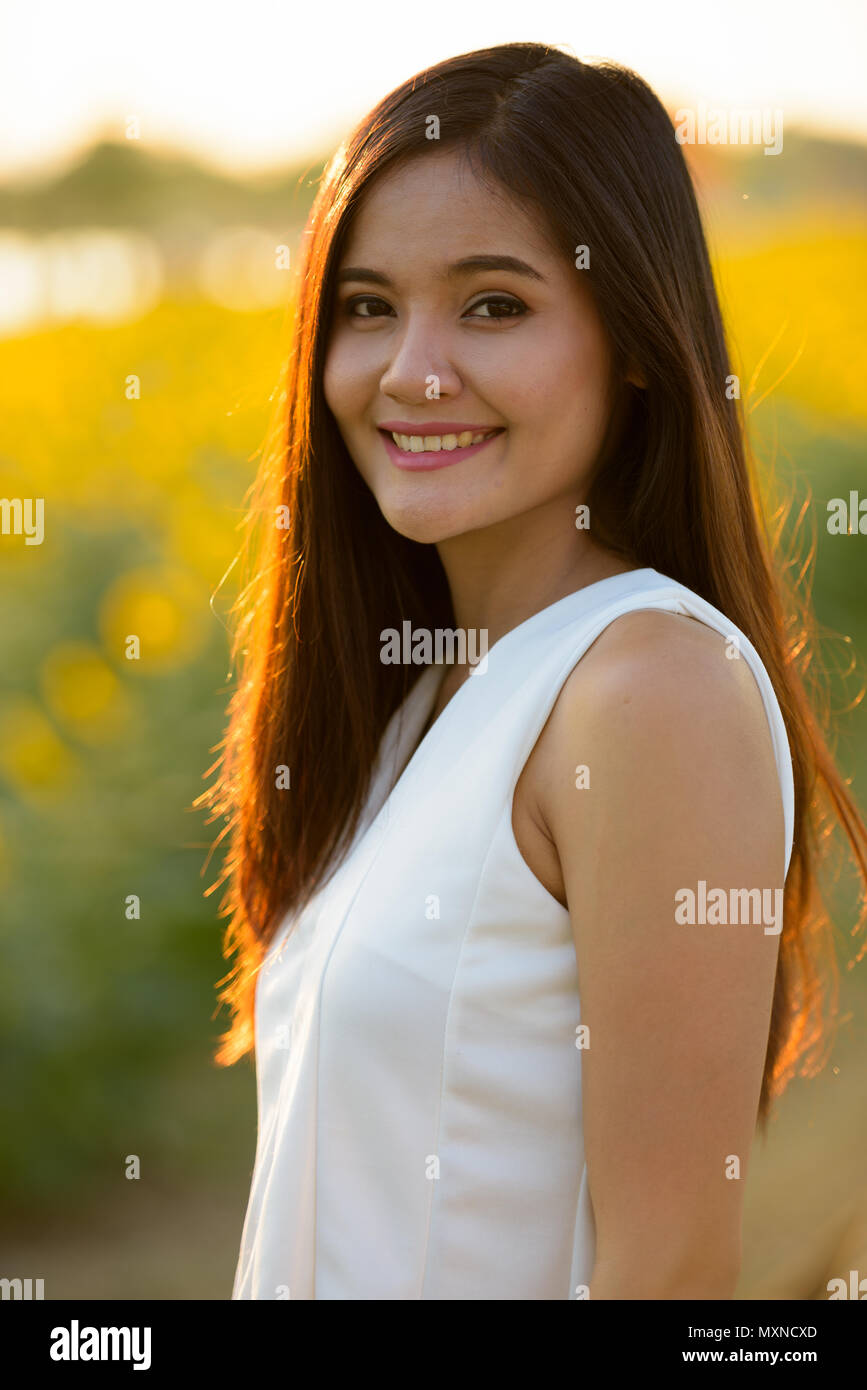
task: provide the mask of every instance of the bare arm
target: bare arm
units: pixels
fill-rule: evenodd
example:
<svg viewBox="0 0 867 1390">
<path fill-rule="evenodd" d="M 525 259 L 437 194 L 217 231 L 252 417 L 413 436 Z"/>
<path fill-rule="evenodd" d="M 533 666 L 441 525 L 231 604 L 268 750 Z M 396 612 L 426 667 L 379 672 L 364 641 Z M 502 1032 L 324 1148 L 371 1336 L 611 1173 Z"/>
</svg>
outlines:
<svg viewBox="0 0 867 1390">
<path fill-rule="evenodd" d="M 780 903 L 784 868 L 783 815 L 770 733 L 758 688 L 744 658 L 727 659 L 724 638 L 691 620 L 663 613 L 627 614 L 607 628 L 569 677 L 546 727 L 537 797 L 539 810 L 559 855 L 575 939 L 584 1023 L 589 1026 L 589 1047 L 582 1057 L 584 1128 L 590 1190 L 597 1226 L 597 1256 L 590 1289 L 591 1298 L 730 1298 L 739 1273 L 743 1188 L 763 1075 L 779 941 L 762 920 L 730 925 L 679 924 L 675 916 L 679 889 L 724 889 L 767 889 L 766 902 Z M 589 765 L 590 788 L 576 790 L 574 768 Z"/>
</svg>

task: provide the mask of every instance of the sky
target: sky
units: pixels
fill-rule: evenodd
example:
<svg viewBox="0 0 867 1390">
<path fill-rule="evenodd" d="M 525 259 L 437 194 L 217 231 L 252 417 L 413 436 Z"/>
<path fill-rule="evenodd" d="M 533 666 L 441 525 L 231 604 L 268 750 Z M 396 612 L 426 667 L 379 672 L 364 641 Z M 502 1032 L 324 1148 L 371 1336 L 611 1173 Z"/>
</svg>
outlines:
<svg viewBox="0 0 867 1390">
<path fill-rule="evenodd" d="M 785 124 L 867 140 L 867 2 L 860 0 L 732 0 L 699 4 L 676 0 L 469 0 L 374 0 L 372 4 L 257 0 L 228 4 L 189 0 L 150 0 L 139 6 L 116 0 L 0 0 L 0 177 L 34 177 L 62 168 L 95 138 L 123 138 L 132 117 L 144 142 L 184 149 L 216 167 L 243 173 L 327 154 L 380 97 L 422 68 L 459 53 L 503 42 L 532 41 L 563 47 L 581 59 L 612 58 L 637 70 L 671 106 L 748 107 L 782 111 Z"/>
</svg>

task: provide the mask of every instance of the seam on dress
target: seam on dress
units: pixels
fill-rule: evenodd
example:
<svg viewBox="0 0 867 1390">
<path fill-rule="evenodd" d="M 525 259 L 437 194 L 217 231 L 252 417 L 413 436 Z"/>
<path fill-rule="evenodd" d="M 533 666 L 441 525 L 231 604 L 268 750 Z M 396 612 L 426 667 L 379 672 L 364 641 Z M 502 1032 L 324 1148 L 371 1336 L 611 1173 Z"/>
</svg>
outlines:
<svg viewBox="0 0 867 1390">
<path fill-rule="evenodd" d="M 492 834 L 481 864 L 478 878 L 456 960 L 449 992 L 448 1005 L 444 1025 L 440 1069 L 440 1076 L 435 1139 L 435 1152 L 439 1156 L 440 1138 L 442 1129 L 444 1076 L 456 982 L 463 953 L 476 912 L 480 890 L 497 835 Z M 423 1248 L 419 1299 L 423 1301 L 425 1286 L 427 1282 L 431 1232 L 434 1212 L 434 1205 L 438 1190 L 439 1178 L 433 1186 L 428 1205 L 428 1219 Z"/>
<path fill-rule="evenodd" d="M 313 1166 L 314 1175 L 311 1301 L 316 1301 L 318 1237 L 319 1159 L 320 1064 L 320 1049 L 322 1018 L 322 994 L 329 964 L 336 946 L 344 930 L 359 893 L 376 862 L 387 840 L 386 827 L 384 821 L 380 829 L 379 842 L 369 851 L 370 857 L 353 891 L 320 969 L 315 998 L 316 1028 L 315 1035 L 314 1088 L 315 1098 L 313 1124 L 315 1147 Z"/>
</svg>

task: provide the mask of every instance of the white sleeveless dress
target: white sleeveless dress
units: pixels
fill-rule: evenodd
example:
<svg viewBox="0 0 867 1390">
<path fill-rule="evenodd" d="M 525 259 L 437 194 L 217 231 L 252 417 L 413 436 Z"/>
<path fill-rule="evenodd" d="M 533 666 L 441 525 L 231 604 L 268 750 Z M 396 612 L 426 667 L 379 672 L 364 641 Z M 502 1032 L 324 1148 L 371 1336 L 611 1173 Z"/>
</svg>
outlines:
<svg viewBox="0 0 867 1390">
<path fill-rule="evenodd" d="M 519 775 L 572 668 L 608 623 L 630 610 L 658 609 L 691 615 L 727 637 L 734 634 L 761 690 L 772 736 L 785 820 L 785 872 L 791 856 L 794 806 L 791 760 L 785 726 L 767 672 L 751 643 L 724 615 L 689 589 L 648 567 L 592 583 L 545 608 L 500 638 L 487 653 L 487 668 L 466 679 L 409 758 L 433 706 L 444 668 L 428 666 L 384 732 L 362 825 L 344 859 L 301 912 L 286 919 L 270 944 L 259 977 L 256 1002 L 257 1150 L 233 1293 L 234 1299 L 483 1300 L 574 1299 L 591 1280 L 595 1235 L 582 1132 L 579 980 L 569 912 L 536 880 L 517 847 L 511 825 L 512 798 Z"/>
</svg>

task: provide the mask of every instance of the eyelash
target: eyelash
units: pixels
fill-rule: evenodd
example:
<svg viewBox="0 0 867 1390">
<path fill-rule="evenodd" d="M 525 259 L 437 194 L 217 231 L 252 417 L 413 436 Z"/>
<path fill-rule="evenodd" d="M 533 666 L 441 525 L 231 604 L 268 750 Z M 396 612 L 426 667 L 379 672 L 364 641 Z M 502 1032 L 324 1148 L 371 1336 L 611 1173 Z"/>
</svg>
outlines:
<svg viewBox="0 0 867 1390">
<path fill-rule="evenodd" d="M 484 297 L 471 307 L 475 309 L 484 304 L 492 303 L 506 306 L 517 311 L 500 316 L 481 316 L 492 322 L 501 322 L 505 319 L 518 318 L 524 315 L 527 311 L 526 307 L 520 300 L 509 297 L 496 295 L 489 295 Z M 352 312 L 355 305 L 370 302 L 384 304 L 384 300 L 377 296 L 363 295 L 352 298 L 346 301 L 344 307 L 347 318 L 373 321 L 377 315 L 362 316 Z"/>
</svg>

